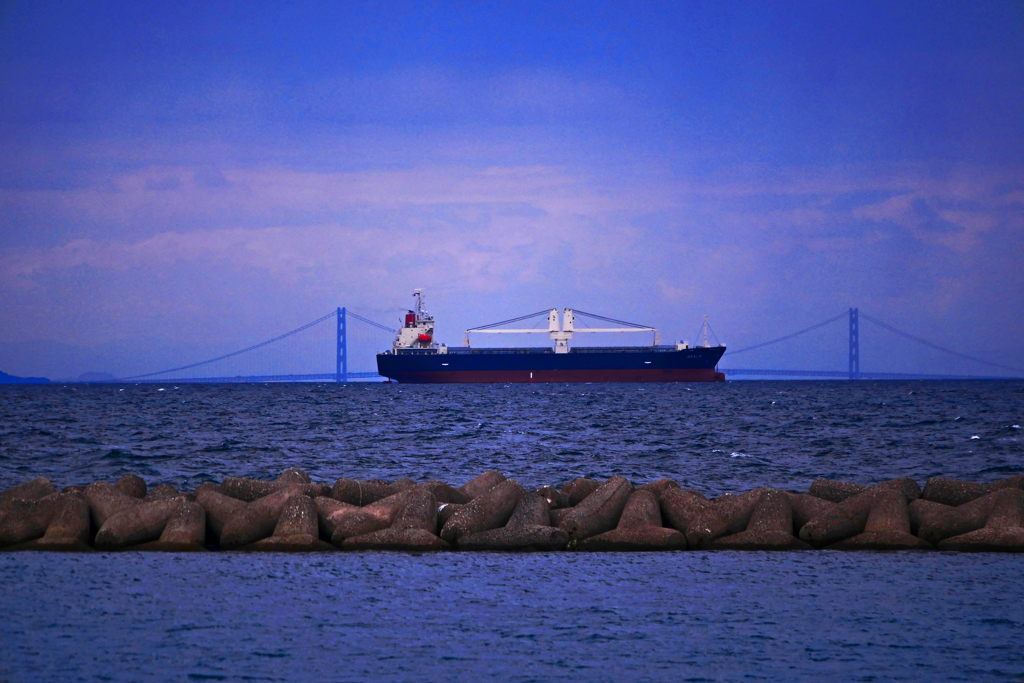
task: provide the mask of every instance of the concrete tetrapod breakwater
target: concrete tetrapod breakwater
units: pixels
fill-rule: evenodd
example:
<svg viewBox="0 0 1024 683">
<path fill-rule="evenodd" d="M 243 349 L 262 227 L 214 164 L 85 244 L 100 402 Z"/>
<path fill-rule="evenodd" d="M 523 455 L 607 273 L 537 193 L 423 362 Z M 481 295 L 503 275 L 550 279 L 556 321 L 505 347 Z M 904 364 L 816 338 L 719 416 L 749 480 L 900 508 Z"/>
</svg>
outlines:
<svg viewBox="0 0 1024 683">
<path fill-rule="evenodd" d="M 343 477 L 332 483 L 313 481 L 303 470 L 289 469 L 272 481 L 233 477 L 183 492 L 165 483 L 149 488 L 143 478 L 128 474 L 117 481 L 68 486 L 59 491 L 47 478 L 38 478 L 0 492 L 0 550 L 101 551 L 203 551 L 218 550 L 295 552 L 377 550 L 432 551 L 556 551 L 807 550 L 937 550 L 987 552 L 1024 552 L 1024 474 L 985 484 L 931 477 L 923 488 L 906 476 L 870 486 L 824 479 L 814 480 L 806 493 L 763 488 L 710 498 L 669 478 L 638 485 L 619 475 L 604 481 L 584 478 L 531 490 L 493 470 L 456 487 L 441 481 L 362 481 Z"/>
</svg>

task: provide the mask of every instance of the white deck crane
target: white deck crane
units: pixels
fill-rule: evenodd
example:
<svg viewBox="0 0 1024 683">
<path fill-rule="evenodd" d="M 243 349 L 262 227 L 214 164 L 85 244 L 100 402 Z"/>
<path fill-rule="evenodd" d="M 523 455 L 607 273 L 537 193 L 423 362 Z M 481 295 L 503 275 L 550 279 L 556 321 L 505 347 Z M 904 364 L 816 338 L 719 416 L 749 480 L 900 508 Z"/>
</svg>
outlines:
<svg viewBox="0 0 1024 683">
<path fill-rule="evenodd" d="M 575 315 L 572 309 L 567 308 L 563 309 L 562 322 L 560 326 L 558 311 L 555 307 L 548 312 L 548 329 L 538 328 L 513 328 L 493 329 L 494 326 L 468 329 L 465 334 L 465 346 L 470 346 L 469 333 L 487 334 L 547 333 L 555 343 L 555 353 L 569 353 L 569 342 L 573 337 L 575 333 L 595 333 L 652 332 L 654 336 L 653 341 L 654 346 L 658 345 L 659 337 L 657 329 L 652 327 L 639 326 L 604 328 L 575 328 Z M 537 314 L 505 322 L 515 322 Z"/>
</svg>

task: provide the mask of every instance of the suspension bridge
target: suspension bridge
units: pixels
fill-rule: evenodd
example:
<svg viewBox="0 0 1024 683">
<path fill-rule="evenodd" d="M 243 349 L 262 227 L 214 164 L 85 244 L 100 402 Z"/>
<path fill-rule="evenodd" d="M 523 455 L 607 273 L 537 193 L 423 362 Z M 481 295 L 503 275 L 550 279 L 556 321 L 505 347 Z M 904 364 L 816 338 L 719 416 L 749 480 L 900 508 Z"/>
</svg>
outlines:
<svg viewBox="0 0 1024 683">
<path fill-rule="evenodd" d="M 128 377 L 118 380 L 124 382 L 161 382 L 172 381 L 182 383 L 249 383 L 323 381 L 346 382 L 384 379 L 375 371 L 350 372 L 349 367 L 349 318 L 361 322 L 371 328 L 394 335 L 396 330 L 362 316 L 342 306 L 330 313 L 283 334 L 251 346 L 206 360 L 151 373 Z M 335 321 L 335 339 L 334 372 L 230 375 L 180 376 L 179 373 L 199 370 L 284 341 L 331 320 Z"/>
<path fill-rule="evenodd" d="M 363 346 L 374 345 L 373 354 L 363 347 L 358 355 L 362 365 L 375 367 L 375 353 L 388 347 L 397 330 L 361 315 L 345 307 L 340 307 L 324 316 L 270 339 L 238 350 L 201 361 L 154 372 L 121 378 L 115 381 L 135 383 L 247 383 L 324 381 L 341 383 L 363 381 L 380 381 L 384 379 L 374 370 L 350 370 L 350 345 L 353 321 L 376 335 L 376 339 L 363 342 Z M 920 379 L 1011 379 L 1024 377 L 1024 369 L 990 361 L 947 348 L 901 330 L 855 308 L 851 308 L 826 320 L 771 340 L 727 352 L 722 361 L 730 364 L 735 356 L 792 340 L 846 319 L 848 332 L 847 370 L 821 370 L 731 367 L 718 367 L 728 378 L 745 377 L 869 380 Z M 987 367 L 1013 373 L 1017 376 L 972 374 L 933 374 L 862 371 L 860 361 L 860 324 L 862 320 L 888 332 L 941 353 Z M 314 346 L 325 347 L 333 341 L 333 370 L 310 373 L 253 371 L 251 362 L 248 369 L 231 374 L 216 371 L 241 358 L 251 357 L 261 350 L 284 348 L 287 341 L 312 330 L 321 330 L 320 339 Z M 325 371 L 325 355 L 318 351 L 315 358 L 306 362 Z M 321 332 L 326 328 L 333 328 L 330 342 Z M 290 355 L 285 349 L 278 355 Z"/>
<path fill-rule="evenodd" d="M 882 372 L 862 372 L 860 366 L 860 319 L 864 320 L 882 329 L 924 346 L 948 355 L 989 367 L 1017 373 L 1019 377 L 1024 376 L 1024 369 L 1009 366 L 976 357 L 935 344 L 927 340 L 900 330 L 855 308 L 849 310 L 826 320 L 778 338 L 736 350 L 727 351 L 725 358 L 762 348 L 798 337 L 842 320 L 848 319 L 848 371 L 747 368 L 718 368 L 729 377 L 743 376 L 812 378 L 857 380 L 862 379 L 881 380 L 904 379 L 1009 379 L 1013 377 L 969 374 L 960 375 Z"/>
</svg>

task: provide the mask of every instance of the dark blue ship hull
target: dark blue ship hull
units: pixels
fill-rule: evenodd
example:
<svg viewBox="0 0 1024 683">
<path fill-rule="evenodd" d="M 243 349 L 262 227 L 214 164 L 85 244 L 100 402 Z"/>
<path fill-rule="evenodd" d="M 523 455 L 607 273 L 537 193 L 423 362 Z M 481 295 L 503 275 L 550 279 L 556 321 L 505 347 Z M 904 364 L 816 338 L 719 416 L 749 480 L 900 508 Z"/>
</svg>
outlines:
<svg viewBox="0 0 1024 683">
<path fill-rule="evenodd" d="M 510 349 L 480 349 L 452 348 L 441 354 L 435 349 L 406 349 L 377 355 L 378 374 L 401 383 L 534 383 L 597 382 L 704 382 L 725 381 L 725 375 L 714 370 L 725 351 L 725 346 L 693 348 L 678 350 L 674 346 L 646 347 L 574 348 L 568 353 L 559 354 L 548 348 Z"/>
</svg>

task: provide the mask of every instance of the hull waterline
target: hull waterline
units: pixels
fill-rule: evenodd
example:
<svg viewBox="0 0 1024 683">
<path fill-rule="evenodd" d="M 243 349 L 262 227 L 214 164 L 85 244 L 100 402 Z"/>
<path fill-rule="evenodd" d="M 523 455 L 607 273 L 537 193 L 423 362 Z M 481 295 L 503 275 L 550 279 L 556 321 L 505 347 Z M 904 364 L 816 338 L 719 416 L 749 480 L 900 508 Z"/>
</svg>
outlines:
<svg viewBox="0 0 1024 683">
<path fill-rule="evenodd" d="M 620 369 L 616 370 L 569 370 L 523 371 L 482 370 L 474 371 L 425 371 L 397 372 L 388 378 L 401 383 L 426 384 L 465 383 L 615 383 L 636 382 L 640 383 L 663 382 L 725 382 L 725 375 L 712 369 L 646 370 Z"/>
</svg>

